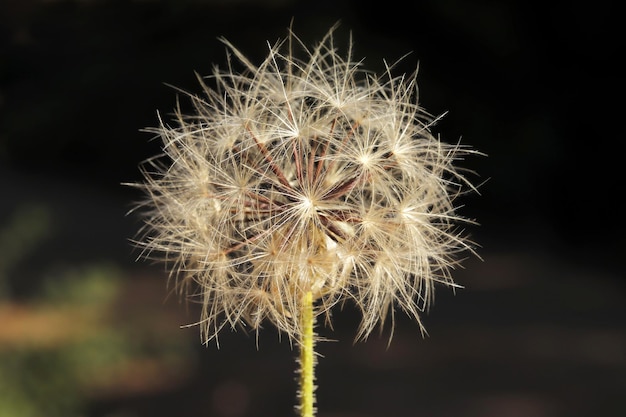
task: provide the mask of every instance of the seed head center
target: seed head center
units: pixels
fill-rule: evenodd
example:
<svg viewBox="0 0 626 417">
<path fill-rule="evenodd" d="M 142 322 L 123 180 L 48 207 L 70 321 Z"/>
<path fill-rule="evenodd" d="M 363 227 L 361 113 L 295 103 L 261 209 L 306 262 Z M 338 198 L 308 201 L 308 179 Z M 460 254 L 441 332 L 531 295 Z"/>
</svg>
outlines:
<svg viewBox="0 0 626 417">
<path fill-rule="evenodd" d="M 318 203 L 316 199 L 310 196 L 304 195 L 301 199 L 301 203 L 303 211 L 304 212 L 310 216 L 317 212 Z"/>
</svg>

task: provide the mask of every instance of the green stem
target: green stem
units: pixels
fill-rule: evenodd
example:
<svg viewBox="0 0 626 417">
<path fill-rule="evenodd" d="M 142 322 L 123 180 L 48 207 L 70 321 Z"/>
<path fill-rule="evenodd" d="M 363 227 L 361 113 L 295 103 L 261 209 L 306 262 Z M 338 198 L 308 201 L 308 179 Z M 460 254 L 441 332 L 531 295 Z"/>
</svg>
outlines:
<svg viewBox="0 0 626 417">
<path fill-rule="evenodd" d="M 314 330 L 315 320 L 313 312 L 313 297 L 312 292 L 308 291 L 303 298 L 301 322 L 303 332 L 302 339 L 300 343 L 300 357 L 299 361 L 300 367 L 300 382 L 299 398 L 300 402 L 299 409 L 301 417 L 314 417 L 315 411 L 315 397 L 314 393 L 315 389 L 314 380 L 315 379 L 314 370 L 316 360 L 314 351 L 315 341 L 315 335 Z"/>
</svg>

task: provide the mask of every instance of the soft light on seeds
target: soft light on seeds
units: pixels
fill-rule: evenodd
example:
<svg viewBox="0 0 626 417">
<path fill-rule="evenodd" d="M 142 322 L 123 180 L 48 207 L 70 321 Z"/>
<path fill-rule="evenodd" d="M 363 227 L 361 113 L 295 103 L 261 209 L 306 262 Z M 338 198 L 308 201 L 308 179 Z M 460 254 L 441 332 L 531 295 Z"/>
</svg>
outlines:
<svg viewBox="0 0 626 417">
<path fill-rule="evenodd" d="M 326 315 L 335 304 L 350 301 L 360 308 L 363 320 L 357 336 L 364 339 L 398 307 L 419 322 L 431 299 L 435 283 L 454 286 L 450 273 L 465 251 L 473 250 L 460 225 L 468 221 L 457 214 L 453 202 L 463 191 L 474 189 L 454 164 L 473 150 L 459 145 L 443 143 L 430 132 L 433 120 L 418 104 L 416 74 L 393 76 L 391 67 L 381 76 L 365 71 L 349 50 L 343 55 L 335 48 L 332 29 L 318 45 L 308 50 L 292 32 L 286 40 L 269 46 L 268 58 L 256 66 L 226 40 L 230 53 L 226 70 L 217 68 L 202 84 L 202 95 L 188 95 L 196 110 L 192 115 L 177 111 L 173 124 L 163 122 L 153 130 L 163 141 L 163 154 L 144 163 L 145 183 L 139 185 L 148 196 L 145 206 L 146 222 L 141 241 L 145 257 L 162 256 L 169 264 L 178 289 L 204 305 L 200 325 L 204 342 L 216 337 L 223 327 L 250 327 L 255 330 L 268 321 L 297 341 L 302 335 L 300 320 L 303 295 L 312 291 L 315 316 Z M 239 73 L 233 70 L 237 63 L 245 68 Z"/>
</svg>

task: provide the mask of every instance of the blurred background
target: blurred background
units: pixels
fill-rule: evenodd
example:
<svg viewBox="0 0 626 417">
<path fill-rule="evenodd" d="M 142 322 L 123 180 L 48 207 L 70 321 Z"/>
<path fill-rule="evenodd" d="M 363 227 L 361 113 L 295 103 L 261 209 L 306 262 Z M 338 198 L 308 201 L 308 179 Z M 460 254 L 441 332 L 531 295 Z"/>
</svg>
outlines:
<svg viewBox="0 0 626 417">
<path fill-rule="evenodd" d="M 465 143 L 489 155 L 467 159 L 465 167 L 478 171 L 481 196 L 466 196 L 461 213 L 482 224 L 470 230 L 483 260 L 470 258 L 454 276 L 464 290 L 441 289 L 424 323 L 430 335 L 423 339 L 416 324 L 399 316 L 391 345 L 388 332 L 354 345 L 358 316 L 350 308 L 334 313 L 335 329 L 320 329 L 320 334 L 338 341 L 319 344 L 318 417 L 442 417 L 569 417 L 626 415 L 626 352 L 624 267 L 626 241 L 621 199 L 624 190 L 623 65 L 617 62 L 624 50 L 622 25 L 608 0 L 589 3 L 436 0 L 407 3 L 391 0 L 370 4 L 360 1 L 228 0 L 1 0 L 0 5 L 0 417 L 293 416 L 297 352 L 270 327 L 259 338 L 240 332 L 223 334 L 219 345 L 201 346 L 198 327 L 180 327 L 197 321 L 198 309 L 168 294 L 165 267 L 138 260 L 130 241 L 141 224 L 137 217 L 125 214 L 142 195 L 120 183 L 140 181 L 138 162 L 159 152 L 159 144 L 139 129 L 157 124 L 156 111 L 167 114 L 176 104 L 176 91 L 167 84 L 198 92 L 194 71 L 208 75 L 213 65 L 225 63 L 225 47 L 216 39 L 224 35 L 257 63 L 267 52 L 266 42 L 284 37 L 293 17 L 295 32 L 310 44 L 340 20 L 339 36 L 353 33 L 356 58 L 365 57 L 366 67 L 380 72 L 383 58 L 393 61 L 410 52 L 397 71 L 411 73 L 419 62 L 420 103 L 432 114 L 448 113 L 434 129 L 445 141 Z"/>
</svg>

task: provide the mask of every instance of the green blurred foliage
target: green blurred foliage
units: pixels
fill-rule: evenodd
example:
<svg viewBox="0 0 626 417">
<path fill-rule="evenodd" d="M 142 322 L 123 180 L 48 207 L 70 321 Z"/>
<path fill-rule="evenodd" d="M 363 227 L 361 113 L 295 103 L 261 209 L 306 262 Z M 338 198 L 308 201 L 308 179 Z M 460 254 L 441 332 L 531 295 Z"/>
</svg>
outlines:
<svg viewBox="0 0 626 417">
<path fill-rule="evenodd" d="M 82 327 L 65 338 L 54 339 L 51 343 L 45 339 L 36 342 L 12 343 L 0 349 L 0 415 L 10 417 L 79 416 L 84 403 L 86 386 L 109 367 L 127 360 L 134 353 L 128 335 L 106 322 L 106 310 L 110 308 L 122 279 L 120 272 L 108 266 L 92 266 L 84 269 L 71 271 L 59 279 L 47 279 L 37 301 L 28 306 L 32 312 L 50 312 L 49 316 L 58 311 L 66 311 L 66 325 Z M 57 329 L 62 333 L 66 329 Z"/>
<path fill-rule="evenodd" d="M 10 296 L 8 286 L 8 274 L 9 270 L 25 258 L 39 244 L 51 234 L 52 230 L 51 212 L 45 205 L 39 204 L 29 204 L 27 205 L 18 206 L 9 218 L 7 224 L 0 226 L 0 300 Z"/>
<path fill-rule="evenodd" d="M 123 392 L 127 385 L 149 390 L 160 383 L 167 385 L 189 371 L 190 345 L 187 339 L 168 335 L 178 329 L 170 323 L 162 325 L 164 315 L 159 311 L 150 312 L 152 307 L 143 295 L 138 299 L 137 289 L 129 289 L 130 278 L 125 270 L 107 260 L 85 265 L 68 264 L 62 267 L 47 267 L 38 285 L 33 288 L 34 294 L 26 300 L 12 299 L 6 276 L 29 257 L 33 250 L 47 238 L 54 239 L 52 213 L 43 206 L 19 207 L 6 224 L 0 227 L 0 324 L 0 417 L 62 417 L 85 416 L 90 403 L 99 396 Z M 145 315 L 150 315 L 150 323 L 145 320 Z M 156 339 L 164 342 L 155 344 Z"/>
</svg>

